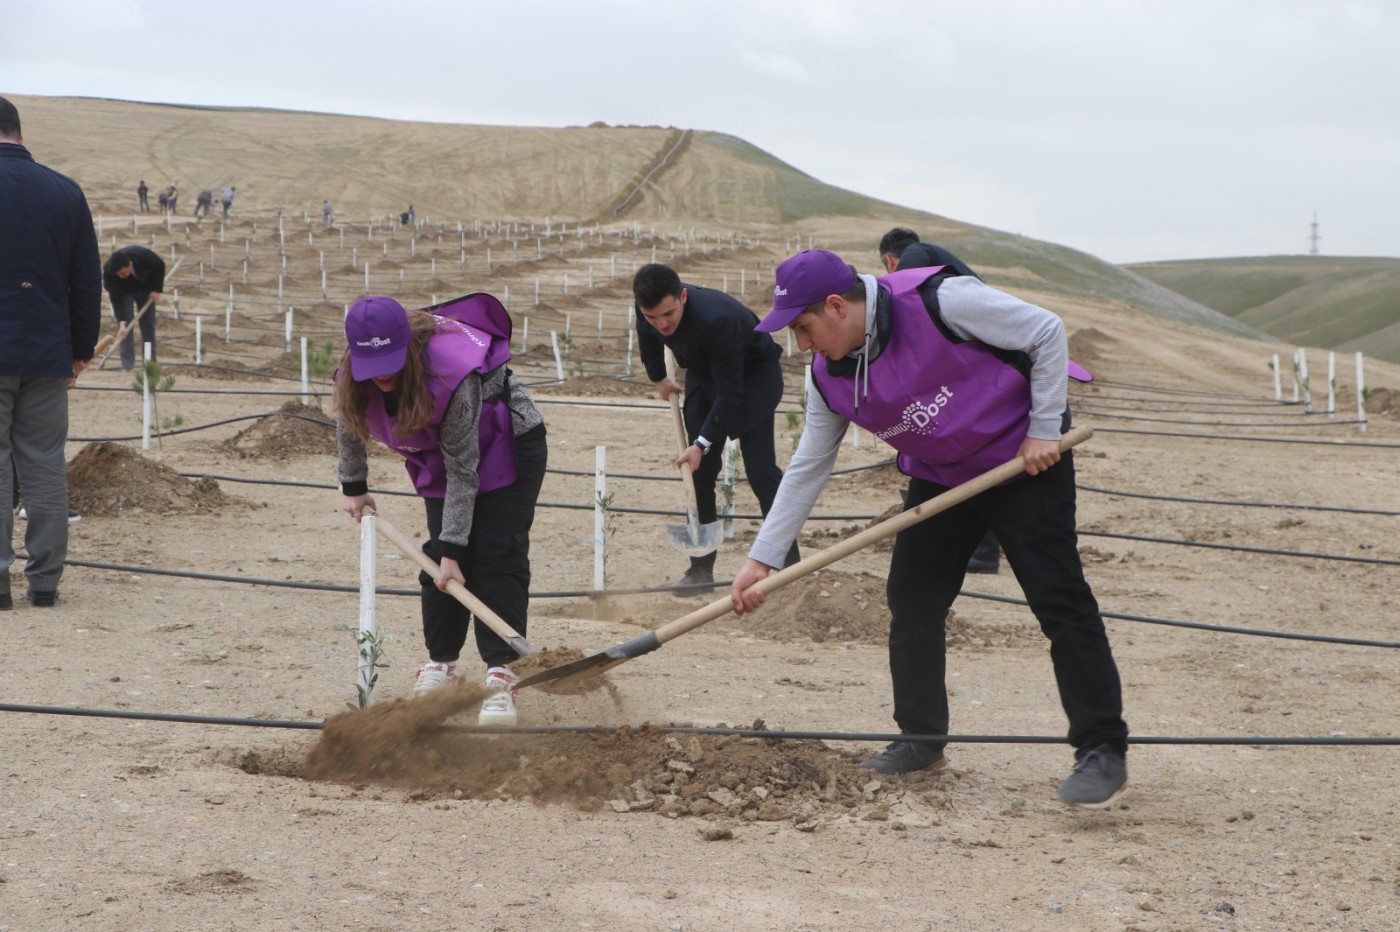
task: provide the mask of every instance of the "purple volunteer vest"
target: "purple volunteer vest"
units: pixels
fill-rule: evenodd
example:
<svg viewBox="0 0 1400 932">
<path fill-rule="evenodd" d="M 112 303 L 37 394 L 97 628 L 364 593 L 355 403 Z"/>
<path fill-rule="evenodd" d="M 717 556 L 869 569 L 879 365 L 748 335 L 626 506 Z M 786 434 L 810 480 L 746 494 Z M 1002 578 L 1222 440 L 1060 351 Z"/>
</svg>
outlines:
<svg viewBox="0 0 1400 932">
<path fill-rule="evenodd" d="M 957 485 L 1015 457 L 1029 429 L 1030 391 L 1027 378 L 977 342 L 954 343 L 947 339 L 932 321 L 916 288 L 942 267 L 898 271 L 877 280 L 893 296 L 890 335 L 882 352 L 869 367 L 869 395 L 861 375 L 859 406 L 854 403 L 855 377 L 830 375 L 823 357 L 813 359 L 812 378 L 832 411 L 870 431 L 899 451 L 898 464 L 903 473 L 947 486 Z"/>
<path fill-rule="evenodd" d="M 452 318 L 459 315 L 471 321 L 473 309 L 442 306 L 432 309 L 441 314 L 438 332 L 428 342 L 425 349 L 429 391 L 434 401 L 434 416 L 429 425 L 409 435 L 395 434 L 395 421 L 385 410 L 382 392 L 370 391 L 365 424 L 371 436 L 405 457 L 405 467 L 418 494 L 426 498 L 444 498 L 446 491 L 446 471 L 440 445 L 440 426 L 452 395 L 470 373 L 488 374 L 509 360 L 509 323 L 506 317 L 505 333 L 492 334 L 494 321 L 482 321 L 475 327 Z M 516 479 L 513 426 L 507 400 L 482 400 L 478 431 L 480 455 L 477 468 L 481 494 L 511 485 Z"/>
</svg>

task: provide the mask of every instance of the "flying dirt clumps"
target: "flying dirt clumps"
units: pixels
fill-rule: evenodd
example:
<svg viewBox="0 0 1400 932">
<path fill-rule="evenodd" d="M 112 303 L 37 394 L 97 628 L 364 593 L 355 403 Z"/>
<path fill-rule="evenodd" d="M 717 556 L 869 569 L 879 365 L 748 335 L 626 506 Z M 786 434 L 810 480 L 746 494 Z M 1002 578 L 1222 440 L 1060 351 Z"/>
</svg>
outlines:
<svg viewBox="0 0 1400 932">
<path fill-rule="evenodd" d="M 304 761 L 303 778 L 345 784 L 372 784 L 400 789 L 414 799 L 511 799 L 625 813 L 654 813 L 670 817 L 728 818 L 744 821 L 789 821 L 808 827 L 843 816 L 888 820 L 891 799 L 913 793 L 938 806 L 947 805 L 942 783 L 950 775 L 931 772 L 890 779 L 858 767 L 858 758 L 830 749 L 818 741 L 666 731 L 658 726 L 544 734 L 475 732 L 442 724 L 450 715 L 472 711 L 486 693 L 475 687 L 461 686 L 413 699 L 400 699 L 332 717 Z"/>
<path fill-rule="evenodd" d="M 337 455 L 334 419 L 319 408 L 288 400 L 276 411 L 261 418 L 224 443 L 223 448 L 229 453 L 244 458 L 283 460 L 294 456 Z"/>
<path fill-rule="evenodd" d="M 146 460 L 140 452 L 107 440 L 86 445 L 68 464 L 69 504 L 87 516 L 114 517 L 129 511 L 139 511 L 159 515 L 212 513 L 238 500 L 223 493 L 215 479 L 206 476 L 196 480 L 183 477 L 168 467 Z"/>
</svg>

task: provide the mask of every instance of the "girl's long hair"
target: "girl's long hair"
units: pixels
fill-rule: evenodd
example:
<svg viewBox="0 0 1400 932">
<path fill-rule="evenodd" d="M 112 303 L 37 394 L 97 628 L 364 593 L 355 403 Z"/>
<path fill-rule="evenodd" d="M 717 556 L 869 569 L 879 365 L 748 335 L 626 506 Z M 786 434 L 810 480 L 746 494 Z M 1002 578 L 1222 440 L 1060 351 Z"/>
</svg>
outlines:
<svg viewBox="0 0 1400 932">
<path fill-rule="evenodd" d="M 410 311 L 408 315 L 411 335 L 404 366 L 399 375 L 399 383 L 395 392 L 398 397 L 398 412 L 394 419 L 394 435 L 406 437 L 429 425 L 435 413 L 435 403 L 428 386 L 429 373 L 425 352 L 426 344 L 437 332 L 439 319 L 430 313 Z M 348 346 L 342 356 L 334 387 L 334 404 L 344 429 L 367 444 L 370 439 L 366 419 L 370 391 L 379 391 L 372 381 L 358 382 L 352 378 Z"/>
</svg>

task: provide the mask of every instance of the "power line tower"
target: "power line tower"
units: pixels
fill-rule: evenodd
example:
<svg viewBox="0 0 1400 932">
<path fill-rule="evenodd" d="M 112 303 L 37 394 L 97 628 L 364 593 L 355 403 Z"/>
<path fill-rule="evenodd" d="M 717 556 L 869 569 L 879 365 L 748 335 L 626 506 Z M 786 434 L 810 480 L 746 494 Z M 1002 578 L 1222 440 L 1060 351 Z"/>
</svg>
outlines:
<svg viewBox="0 0 1400 932">
<path fill-rule="evenodd" d="M 1317 213 L 1315 209 L 1313 219 L 1310 225 L 1310 234 L 1308 238 L 1310 246 L 1309 251 L 1309 255 L 1319 255 L 1319 246 L 1321 237 L 1318 231 L 1319 225 L 1317 218 Z"/>
</svg>

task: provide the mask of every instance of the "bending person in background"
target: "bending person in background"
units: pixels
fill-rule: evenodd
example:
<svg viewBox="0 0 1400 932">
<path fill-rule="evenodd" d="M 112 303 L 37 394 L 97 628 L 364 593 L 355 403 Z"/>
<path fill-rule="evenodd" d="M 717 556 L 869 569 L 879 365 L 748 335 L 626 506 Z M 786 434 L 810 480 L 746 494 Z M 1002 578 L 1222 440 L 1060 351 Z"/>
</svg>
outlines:
<svg viewBox="0 0 1400 932">
<path fill-rule="evenodd" d="M 367 442 L 377 440 L 402 455 L 415 489 L 424 500 L 429 536 L 423 551 L 440 564 L 440 581 L 420 572 L 423 633 L 429 659 L 416 673 L 414 696 L 440 688 L 456 680 L 472 613 L 445 591 L 449 579 L 465 586 L 522 636 L 526 636 L 530 578 L 529 535 L 546 468 L 547 452 L 545 421 L 529 394 L 508 368 L 510 321 L 502 305 L 491 295 L 477 294 L 422 312 L 408 312 L 393 298 L 372 295 L 353 304 L 345 319 L 348 347 L 334 379 L 342 509 L 359 521 L 365 509 L 376 507 L 367 485 Z M 514 674 L 508 665 L 518 657 L 507 641 L 478 621 L 475 632 L 476 649 L 486 667 L 485 684 L 490 693 L 481 706 L 479 721 L 485 725 L 514 725 L 517 717 Z"/>
<path fill-rule="evenodd" d="M 961 275 L 981 278 L 973 269 L 948 250 L 935 244 L 922 242 L 918 234 L 909 228 L 895 227 L 885 234 L 880 241 L 879 248 L 882 263 L 887 273 L 906 269 L 938 266 L 954 268 Z M 995 532 L 989 528 L 968 561 L 967 571 L 976 574 L 999 574 L 1000 548 Z"/>
<path fill-rule="evenodd" d="M 157 303 L 163 293 L 166 270 L 166 264 L 155 252 L 141 245 L 130 245 L 114 251 L 104 266 L 102 280 L 111 301 L 114 317 L 120 324 L 119 350 L 122 369 L 128 371 L 133 368 L 136 356 L 132 323 L 134 316 L 145 308 L 138 323 L 143 344 L 150 343 L 152 359 L 156 358 L 156 325 Z"/>
<path fill-rule="evenodd" d="M 662 264 L 647 264 L 636 272 L 633 283 L 639 354 L 661 400 L 683 393 L 683 417 L 690 445 L 673 463 L 678 469 L 685 460 L 692 468 L 699 523 L 707 524 L 717 520 L 715 486 L 722 464 L 725 441 L 732 436 L 739 442 L 747 479 L 766 516 L 783 475 L 775 460 L 774 415 L 783 393 L 783 377 L 779 361 L 782 350 L 767 333 L 756 332 L 757 315 L 725 292 L 683 283 L 675 270 Z M 713 582 L 717 551 L 690 559 L 690 568 L 675 585 L 706 591 Z M 663 346 L 670 348 L 679 367 L 685 370 L 684 390 L 666 371 Z M 799 552 L 795 540 L 788 551 L 783 565 L 798 562 Z"/>
<path fill-rule="evenodd" d="M 779 566 L 831 473 L 848 423 L 856 423 L 893 445 L 910 480 L 904 508 L 912 508 L 1019 455 L 1025 459 L 1026 473 L 897 533 L 886 585 L 891 617 L 888 645 L 896 724 L 910 736 L 947 736 L 946 619 L 965 578 L 967 559 L 989 526 L 996 529 L 1018 581 L 1046 637 L 1077 763 L 1057 791 L 1060 800 L 1086 808 L 1106 808 L 1126 786 L 1127 726 L 1122 717 L 1121 683 L 1096 599 L 1084 576 L 1077 547 L 1073 455 L 1059 451 L 1059 438 L 1067 426 L 1067 338 L 1058 316 L 947 268 L 913 269 L 881 277 L 862 276 L 831 251 L 810 250 L 789 259 L 777 268 L 774 307 L 759 327 L 767 331 L 789 326 L 801 348 L 815 353 L 804 430 L 773 507 L 731 589 L 732 604 L 741 615 L 763 604 L 764 593 L 745 591 Z M 944 766 L 944 741 L 912 737 L 895 741 L 861 766 L 889 775 Z"/>
</svg>

